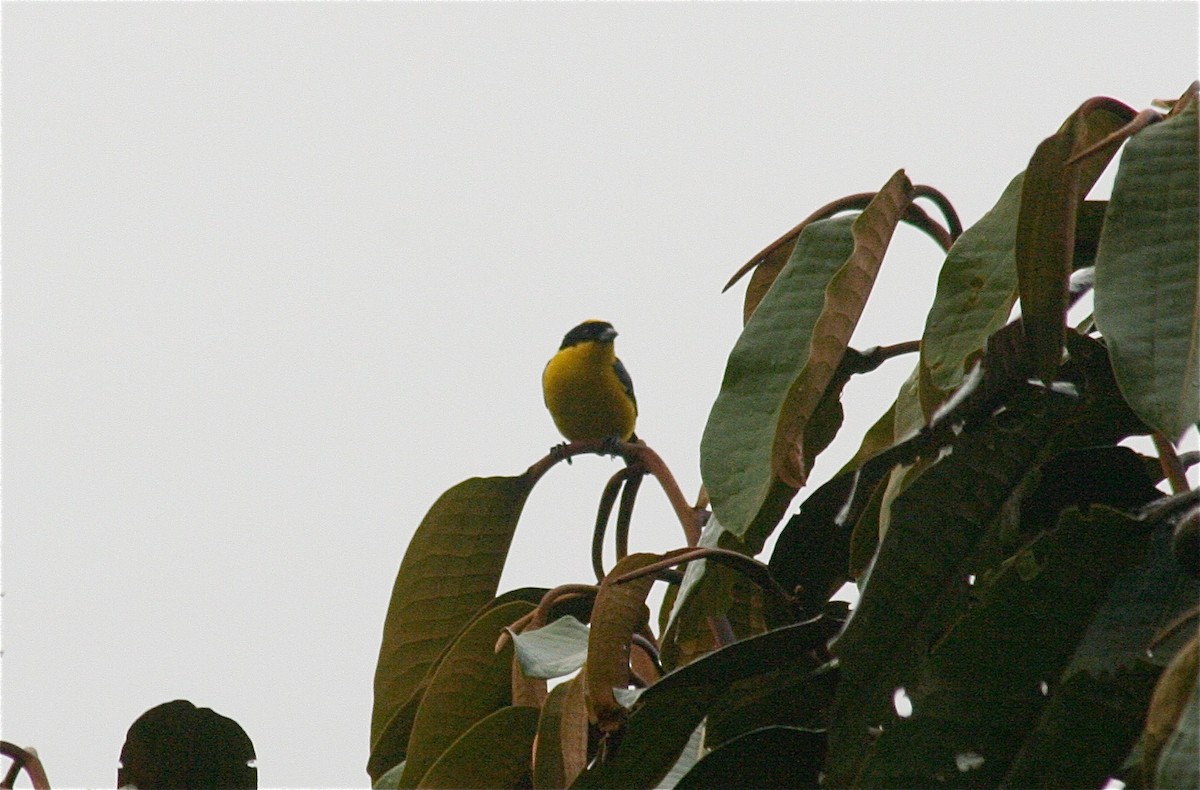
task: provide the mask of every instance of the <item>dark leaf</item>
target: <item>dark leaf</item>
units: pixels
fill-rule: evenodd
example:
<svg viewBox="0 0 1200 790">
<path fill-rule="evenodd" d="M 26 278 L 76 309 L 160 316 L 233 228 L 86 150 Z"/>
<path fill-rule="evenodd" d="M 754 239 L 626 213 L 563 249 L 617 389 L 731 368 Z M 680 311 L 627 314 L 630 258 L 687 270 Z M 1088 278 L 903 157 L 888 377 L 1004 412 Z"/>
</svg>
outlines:
<svg viewBox="0 0 1200 790">
<path fill-rule="evenodd" d="M 676 786 L 677 790 L 698 790 L 702 788 L 743 787 L 760 788 L 817 788 L 826 745 L 824 732 L 788 727 L 768 727 L 747 733 L 733 740 L 704 756 Z"/>
<path fill-rule="evenodd" d="M 180 790 L 210 788 L 257 788 L 257 769 L 254 764 L 255 750 L 249 737 L 238 723 L 207 708 L 198 708 L 188 700 L 175 700 L 149 709 L 131 725 L 121 751 L 117 782 L 118 787 L 134 785 L 143 790 Z"/>
</svg>

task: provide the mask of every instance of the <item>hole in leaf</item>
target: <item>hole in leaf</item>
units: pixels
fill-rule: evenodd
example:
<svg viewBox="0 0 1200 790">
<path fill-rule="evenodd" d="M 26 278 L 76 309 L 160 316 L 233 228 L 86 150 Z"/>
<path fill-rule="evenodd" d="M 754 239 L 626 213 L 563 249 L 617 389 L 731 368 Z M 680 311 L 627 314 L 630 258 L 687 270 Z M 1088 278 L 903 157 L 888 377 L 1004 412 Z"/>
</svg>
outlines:
<svg viewBox="0 0 1200 790">
<path fill-rule="evenodd" d="M 971 751 L 957 754 L 955 758 L 957 768 L 961 772 L 967 772 L 977 769 L 983 765 L 985 761 L 984 757 L 976 752 Z"/>
</svg>

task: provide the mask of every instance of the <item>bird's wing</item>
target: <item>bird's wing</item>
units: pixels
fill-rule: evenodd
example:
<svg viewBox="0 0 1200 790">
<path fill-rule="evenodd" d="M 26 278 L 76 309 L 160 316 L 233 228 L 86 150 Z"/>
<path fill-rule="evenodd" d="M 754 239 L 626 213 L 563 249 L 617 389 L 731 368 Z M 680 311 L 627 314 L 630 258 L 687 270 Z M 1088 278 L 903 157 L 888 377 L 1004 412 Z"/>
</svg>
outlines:
<svg viewBox="0 0 1200 790">
<path fill-rule="evenodd" d="M 634 393 L 632 380 L 628 372 L 620 359 L 615 359 L 613 365 L 614 372 L 621 383 L 625 391 L 634 404 L 636 414 L 637 401 Z"/>
</svg>

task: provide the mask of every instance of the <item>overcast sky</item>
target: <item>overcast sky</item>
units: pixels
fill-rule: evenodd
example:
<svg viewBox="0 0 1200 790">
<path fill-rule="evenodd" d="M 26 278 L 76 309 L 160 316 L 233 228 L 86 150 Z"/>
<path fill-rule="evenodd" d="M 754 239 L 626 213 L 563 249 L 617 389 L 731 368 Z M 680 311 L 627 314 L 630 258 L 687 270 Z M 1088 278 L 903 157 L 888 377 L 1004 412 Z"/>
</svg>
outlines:
<svg viewBox="0 0 1200 790">
<path fill-rule="evenodd" d="M 255 741 L 262 787 L 365 786 L 372 678 L 388 596 L 409 535 L 442 490 L 471 475 L 518 474 L 560 439 L 542 405 L 539 373 L 567 329 L 587 317 L 612 320 L 642 408 L 638 432 L 666 459 L 690 497 L 699 489 L 698 442 L 740 323 L 742 291 L 718 293 L 737 266 L 817 206 L 845 194 L 879 188 L 897 168 L 949 195 L 968 226 L 990 207 L 1042 139 L 1086 98 L 1107 94 L 1138 108 L 1180 93 L 1197 74 L 1196 3 L 595 5 L 589 4 L 3 4 L 3 739 L 38 748 L 54 787 L 112 786 L 125 729 L 147 708 L 180 697 L 238 720 Z M 556 469 L 533 492 L 501 588 L 591 581 L 588 548 L 595 501 L 615 462 L 590 457 Z M 854 346 L 919 337 L 941 259 L 935 245 L 913 229 L 899 230 Z M 814 472 L 819 484 L 850 455 L 912 366 L 910 356 L 851 386 L 847 428 Z M 633 549 L 666 551 L 683 541 L 661 494 L 648 482 L 634 523 Z"/>
</svg>

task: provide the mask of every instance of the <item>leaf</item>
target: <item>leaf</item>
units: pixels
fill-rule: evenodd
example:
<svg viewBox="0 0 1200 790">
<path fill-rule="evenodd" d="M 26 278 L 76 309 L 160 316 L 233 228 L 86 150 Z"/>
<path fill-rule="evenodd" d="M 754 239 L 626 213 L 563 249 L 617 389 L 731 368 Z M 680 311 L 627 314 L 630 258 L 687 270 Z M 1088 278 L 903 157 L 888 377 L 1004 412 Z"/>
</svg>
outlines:
<svg viewBox="0 0 1200 790">
<path fill-rule="evenodd" d="M 1076 672 L 1059 684 L 1051 679 L 1045 688 L 1048 699 L 1040 716 L 1000 785 L 1004 788 L 1044 788 L 1050 790 L 1066 787 L 1100 787 L 1122 762 L 1137 739 L 1148 700 L 1160 669 L 1142 661 L 1112 673 Z"/>
<path fill-rule="evenodd" d="M 1128 515 L 1098 505 L 1085 515 L 1073 509 L 1066 512 L 1055 530 L 1042 536 L 1007 562 L 996 577 L 979 591 L 977 602 L 943 636 L 932 644 L 922 665 L 899 679 L 913 705 L 909 717 L 892 715 L 876 723 L 883 728 L 858 776 L 858 786 L 993 786 L 1001 779 L 1037 721 L 1045 701 L 1038 683 L 1057 676 L 1069 659 L 1116 575 L 1140 553 L 1148 537 L 1140 524 Z M 1084 786 L 1079 777 L 1071 776 L 1066 786 Z M 978 757 L 963 770 L 963 755 Z"/>
<path fill-rule="evenodd" d="M 513 635 L 516 654 L 522 672 L 529 678 L 551 679 L 566 676 L 582 667 L 586 661 L 589 629 L 572 616 L 564 616 L 541 628 Z"/>
<path fill-rule="evenodd" d="M 678 758 L 657 786 L 657 790 L 672 790 L 679 782 L 698 761 L 705 752 L 703 745 L 706 727 L 701 723 L 693 732 Z"/>
<path fill-rule="evenodd" d="M 765 539 L 804 480 L 818 449 L 831 438 L 805 435 L 837 369 L 867 299 L 894 227 L 911 200 L 912 186 L 900 170 L 855 219 L 829 219 L 807 225 L 800 234 L 788 262 L 747 323 L 730 356 L 721 390 L 707 422 L 701 448 L 701 470 L 716 514 L 733 534 L 753 546 Z M 838 420 L 822 419 L 813 423 L 827 432 Z"/>
<path fill-rule="evenodd" d="M 729 645 L 668 674 L 643 692 L 629 717 L 615 752 L 582 774 L 572 787 L 579 788 L 647 788 L 655 786 L 676 760 L 705 714 L 730 684 L 749 677 L 790 667 L 798 671 L 810 670 L 816 662 L 805 655 L 824 643 L 838 628 L 840 622 L 827 616 L 779 629 Z"/>
<path fill-rule="evenodd" d="M 723 565 L 705 560 L 688 563 L 680 589 L 673 604 L 667 626 L 660 640 L 660 661 L 669 670 L 682 666 L 718 647 L 711 625 L 713 618 L 724 618 L 736 639 L 743 639 L 766 631 L 765 613 L 761 592 L 755 584 L 744 576 Z M 720 548 L 752 556 L 760 546 L 749 546 L 725 530 L 718 519 L 710 516 L 702 531 L 699 546 Z"/>
<path fill-rule="evenodd" d="M 912 186 L 902 170 L 894 174 L 853 223 L 854 250 L 848 260 L 834 273 L 825 290 L 823 307 L 811 331 L 807 360 L 789 388 L 781 408 L 772 451 L 772 465 L 775 473 L 782 482 L 797 489 L 803 486 L 815 455 L 816 447 L 806 447 L 807 431 L 810 421 L 835 374 L 870 294 L 894 230 L 912 200 Z"/>
<path fill-rule="evenodd" d="M 706 748 L 710 750 L 749 732 L 770 726 L 784 726 L 818 730 L 825 730 L 838 676 L 835 668 L 814 668 L 825 656 L 817 654 L 795 666 L 789 666 L 739 680 L 729 685 L 721 696 L 711 707 L 704 721 Z M 841 615 L 831 615 L 831 619 L 846 619 Z"/>
<path fill-rule="evenodd" d="M 431 507 L 411 539 L 395 581 L 385 621 L 375 679 L 370 741 L 374 747 L 385 725 L 408 700 L 438 655 L 479 609 L 494 597 L 520 512 L 536 478 L 524 475 L 515 477 L 470 478 L 448 490 Z"/>
<path fill-rule="evenodd" d="M 498 653 L 495 649 L 497 640 L 504 628 L 535 608 L 527 602 L 515 601 L 490 610 L 480 617 L 457 638 L 434 675 L 416 713 L 409 742 L 402 783 L 403 787 L 415 787 L 433 764 L 459 737 L 481 719 L 511 703 L 511 665 L 513 654 L 512 644 L 506 644 Z"/>
<path fill-rule="evenodd" d="M 405 758 L 407 746 L 416 712 L 434 674 L 453 643 L 447 643 L 404 703 L 386 723 L 373 745 L 367 768 L 369 776 L 376 777 Z M 467 628 L 490 610 L 514 601 L 523 601 L 536 606 L 548 592 L 547 588 L 527 587 L 505 592 L 481 608 L 469 622 Z M 557 601 L 550 611 L 550 617 L 559 617 L 568 613 L 586 619 L 590 614 L 590 601 L 582 599 Z"/>
<path fill-rule="evenodd" d="M 1126 105 L 1111 99 L 1097 98 L 1087 101 L 1066 120 L 1058 132 L 1045 140 L 1036 148 L 1025 173 L 1015 239 L 1015 259 L 1021 303 L 1024 336 L 1033 367 L 1043 381 L 1050 382 L 1061 362 L 1065 335 L 1065 316 L 1068 300 L 1068 283 L 1074 257 L 1076 219 L 1082 200 L 1117 148 L 1111 144 L 1106 153 L 1072 165 L 1065 164 L 1074 154 L 1083 151 L 1129 122 L 1136 113 Z"/>
<path fill-rule="evenodd" d="M 1196 758 L 1196 744 L 1200 737 L 1200 684 L 1194 683 L 1177 725 L 1164 746 L 1158 761 L 1154 784 L 1156 788 L 1176 788 L 1186 790 L 1200 786 L 1200 770 Z"/>
<path fill-rule="evenodd" d="M 780 516 L 795 490 L 777 481 L 772 470 L 772 449 L 783 403 L 791 386 L 801 372 L 808 357 L 811 333 L 824 305 L 824 288 L 853 252 L 852 218 L 841 217 L 812 223 L 801 232 L 790 259 L 745 326 L 729 357 L 720 391 L 709 416 L 701 443 L 701 474 L 712 501 L 713 513 L 734 536 L 746 535 L 762 511 L 768 532 L 774 525 L 768 503 Z"/>
<path fill-rule="evenodd" d="M 1194 636 L 1179 652 L 1163 672 L 1153 692 L 1147 713 L 1143 741 L 1144 763 L 1152 776 L 1156 776 L 1162 769 L 1160 755 L 1172 735 L 1177 729 L 1198 684 L 1198 664 L 1200 660 L 1200 638 Z"/>
<path fill-rule="evenodd" d="M 237 722 L 208 708 L 198 708 L 188 700 L 174 700 L 151 708 L 138 717 L 130 727 L 121 750 L 117 781 L 119 787 L 136 785 L 143 787 L 198 787 L 257 788 L 257 770 L 254 765 L 255 749 L 248 735 Z"/>
<path fill-rule="evenodd" d="M 534 749 L 533 787 L 539 790 L 569 786 L 586 766 L 588 753 L 588 717 L 583 678 L 579 675 L 551 689 L 541 712 Z"/>
<path fill-rule="evenodd" d="M 400 781 L 404 767 L 404 763 L 402 762 L 388 770 L 372 783 L 372 790 L 400 790 L 401 786 Z"/>
<path fill-rule="evenodd" d="M 522 706 L 508 706 L 494 712 L 477 722 L 452 744 L 427 771 L 421 781 L 419 788 L 444 788 L 448 790 L 467 787 L 478 788 L 523 788 L 530 771 L 531 751 L 538 721 L 539 712 L 537 708 Z"/>
<path fill-rule="evenodd" d="M 602 582 L 594 603 L 586 663 L 584 669 L 589 715 L 602 731 L 610 731 L 620 726 L 627 713 L 613 695 L 613 688 L 626 688 L 630 681 L 630 644 L 632 635 L 648 622 L 649 614 L 645 601 L 654 581 L 654 576 L 647 576 L 622 584 L 616 584 L 613 580 L 663 558 L 659 554 L 640 553 L 629 555 L 618 562 Z"/>
<path fill-rule="evenodd" d="M 1109 346 L 1113 367 L 1122 393 L 1144 421 L 1174 440 L 1200 415 L 1197 372 L 1200 341 L 1200 304 L 1197 248 L 1200 244 L 1200 217 L 1197 112 L 1195 101 L 1186 110 L 1135 135 L 1127 144 L 1120 161 L 1096 258 L 1095 313 L 1097 325 Z"/>
<path fill-rule="evenodd" d="M 835 783 L 850 783 L 868 743 L 865 736 L 881 710 L 890 710 L 890 693 L 914 650 L 909 643 L 924 633 L 937 630 L 937 602 L 956 578 L 958 565 L 970 554 L 988 525 L 1031 466 L 1059 422 L 1064 422 L 1075 406 L 1072 398 L 1029 387 L 1006 404 L 1006 411 L 955 443 L 953 452 L 927 470 L 893 504 L 892 523 L 868 572 L 859 602 L 847 626 L 830 647 L 840 659 L 842 675 L 830 731 L 832 764 L 826 767 Z"/>
<path fill-rule="evenodd" d="M 948 254 L 939 275 L 934 301 L 927 316 L 920 352 L 920 404 L 927 419 L 936 409 L 961 382 L 973 358 L 982 348 L 986 338 L 1006 323 L 1016 299 L 1016 274 L 1014 252 L 1017 218 L 1025 176 L 1023 172 L 1012 179 L 993 208 L 959 237 Z"/>
<path fill-rule="evenodd" d="M 858 478 L 857 470 L 840 473 L 820 487 L 803 502 L 798 513 L 790 518 L 779 534 L 768 565 L 773 576 L 784 590 L 797 595 L 805 611 L 818 610 L 848 579 L 851 536 L 854 524 L 837 525 L 836 520 Z"/>
<path fill-rule="evenodd" d="M 825 751 L 825 737 L 823 733 L 806 729 L 787 727 L 768 727 L 742 735 L 704 756 L 676 786 L 680 790 L 721 787 L 786 788 L 819 788 L 820 771 Z"/>
</svg>

